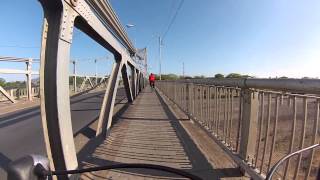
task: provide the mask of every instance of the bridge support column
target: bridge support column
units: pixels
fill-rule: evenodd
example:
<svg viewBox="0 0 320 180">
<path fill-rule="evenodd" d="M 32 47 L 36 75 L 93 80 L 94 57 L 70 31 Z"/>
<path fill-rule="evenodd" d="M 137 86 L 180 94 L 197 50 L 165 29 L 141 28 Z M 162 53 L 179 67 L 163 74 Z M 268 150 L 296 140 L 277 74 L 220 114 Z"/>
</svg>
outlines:
<svg viewBox="0 0 320 180">
<path fill-rule="evenodd" d="M 0 86 L 0 94 L 4 95 L 5 97 L 13 103 L 17 102 L 14 100 L 14 97 L 11 93 L 11 95 L 7 93 L 5 89 L 2 88 L 2 86 Z"/>
<path fill-rule="evenodd" d="M 121 69 L 122 77 L 124 86 L 126 93 L 126 97 L 127 95 L 128 102 L 133 102 L 133 98 L 131 89 L 129 81 L 129 78 L 127 72 L 127 66 L 128 65 L 124 64 Z"/>
<path fill-rule="evenodd" d="M 133 99 L 137 98 L 136 97 L 136 69 L 132 66 L 130 66 L 131 70 L 131 86 Z"/>
<path fill-rule="evenodd" d="M 139 89 L 140 90 L 139 86 L 140 80 L 140 73 L 137 69 L 136 71 L 136 80 L 135 84 L 136 82 L 135 88 L 136 86 L 136 97 L 139 93 Z"/>
<path fill-rule="evenodd" d="M 107 133 L 109 129 L 111 126 L 112 121 L 114 104 L 119 82 L 118 81 L 118 77 L 120 73 L 120 69 L 122 68 L 123 64 L 121 61 L 116 61 L 112 67 L 112 71 L 110 75 L 105 93 L 101 109 L 98 121 L 98 125 L 96 133 L 96 136 L 98 136 L 102 133 Z"/>
<path fill-rule="evenodd" d="M 78 166 L 75 147 L 74 143 L 70 109 L 69 88 L 69 71 L 70 51 L 74 21 L 78 15 L 77 12 L 72 9 L 69 4 L 62 2 L 46 0 L 41 0 L 40 2 L 43 7 L 45 16 L 43 26 L 41 50 L 40 76 L 41 112 L 41 116 L 45 142 L 48 157 L 50 161 L 50 166 L 51 170 L 72 170 L 77 168 Z M 59 176 L 58 179 L 70 179 L 67 175 L 63 176 Z"/>
<path fill-rule="evenodd" d="M 138 82 L 139 94 L 141 92 L 142 88 L 142 79 L 143 81 L 142 76 L 142 74 L 139 70 L 139 84 Z"/>
<path fill-rule="evenodd" d="M 88 80 L 90 84 L 91 88 L 94 88 L 94 86 L 89 76 L 88 79 Z"/>
<path fill-rule="evenodd" d="M 41 115 L 47 153 L 50 163 L 51 170 L 66 170 L 76 169 L 78 165 L 73 137 L 70 108 L 69 85 L 69 76 L 70 48 L 72 41 L 74 25 L 79 29 L 108 50 L 114 55 L 116 62 L 113 67 L 107 86 L 99 118 L 98 126 L 96 134 L 98 135 L 102 132 L 108 132 L 112 122 L 114 104 L 118 87 L 118 78 L 123 64 L 130 62 L 136 69 L 141 69 L 133 60 L 130 55 L 135 53 L 135 49 L 124 32 L 112 9 L 109 5 L 108 1 L 90 1 L 90 3 L 84 0 L 71 1 L 61 0 L 39 0 L 43 8 L 45 17 L 43 27 L 41 50 L 40 84 L 41 104 Z M 58 179 L 67 179 L 70 177 L 66 176 L 59 176 Z M 106 25 L 110 20 L 112 24 L 113 29 Z M 118 38 L 125 43 L 125 47 L 122 46 Z M 92 85 L 90 78 L 88 82 Z"/>
<path fill-rule="evenodd" d="M 80 88 L 80 92 L 82 92 L 83 91 L 86 84 L 86 82 L 89 78 L 86 76 L 82 82 Z"/>
<path fill-rule="evenodd" d="M 253 161 L 255 158 L 255 152 L 257 136 L 258 120 L 258 107 L 259 109 L 258 93 L 251 89 L 244 89 L 242 90 L 242 94 L 241 96 L 243 105 L 242 116 L 242 122 L 240 131 L 241 131 L 240 147 L 240 151 L 239 153 L 241 157 L 249 163 Z"/>
</svg>

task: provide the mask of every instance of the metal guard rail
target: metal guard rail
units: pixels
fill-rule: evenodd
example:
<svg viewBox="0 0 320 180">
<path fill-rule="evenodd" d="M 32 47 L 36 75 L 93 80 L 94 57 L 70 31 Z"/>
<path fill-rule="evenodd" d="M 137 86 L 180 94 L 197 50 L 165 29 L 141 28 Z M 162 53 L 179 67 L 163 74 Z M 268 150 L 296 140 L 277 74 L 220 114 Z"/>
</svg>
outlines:
<svg viewBox="0 0 320 180">
<path fill-rule="evenodd" d="M 308 94 L 319 90 L 313 90 L 312 87 L 319 89 L 320 85 L 319 80 L 306 80 L 288 79 L 284 80 L 266 79 L 218 79 L 207 79 L 199 79 L 168 81 L 160 81 L 156 83 L 157 88 L 171 100 L 193 120 L 203 128 L 242 169 L 248 173 L 254 179 L 264 179 L 271 168 L 279 159 L 293 152 L 297 149 L 302 149 L 309 145 L 317 144 L 319 139 L 319 126 L 320 96 Z M 320 154 L 313 151 L 308 157 L 304 157 L 300 154 L 296 159 L 288 160 L 282 171 L 275 174 L 278 177 L 296 179 L 302 177 L 313 177 L 315 168 L 312 162 L 317 161 Z M 316 81 L 316 85 L 311 83 Z M 306 160 L 306 164 L 301 162 Z"/>
<path fill-rule="evenodd" d="M 319 94 L 320 92 L 320 80 L 318 79 L 268 79 L 246 78 L 240 78 L 242 79 L 236 78 L 237 79 L 229 78 L 222 79 L 214 78 L 207 78 L 203 79 L 198 79 L 180 80 L 178 81 L 197 83 L 211 85 L 216 85 L 234 87 L 244 88 L 248 88 L 267 89 L 279 91 L 289 91 L 297 93 L 303 92 L 304 93 L 315 94 Z"/>
</svg>

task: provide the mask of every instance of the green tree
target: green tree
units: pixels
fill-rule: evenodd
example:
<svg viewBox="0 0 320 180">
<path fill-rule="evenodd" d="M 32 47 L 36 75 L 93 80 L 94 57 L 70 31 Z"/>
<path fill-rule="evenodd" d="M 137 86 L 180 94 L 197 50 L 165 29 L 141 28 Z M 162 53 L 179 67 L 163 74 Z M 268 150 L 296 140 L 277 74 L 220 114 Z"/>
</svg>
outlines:
<svg viewBox="0 0 320 180">
<path fill-rule="evenodd" d="M 253 78 L 253 76 L 246 75 L 242 75 L 242 78 Z"/>
<path fill-rule="evenodd" d="M 224 78 L 224 75 L 219 73 L 217 74 L 215 74 L 214 77 L 217 78 Z"/>
<path fill-rule="evenodd" d="M 4 87 L 8 89 L 24 88 L 26 87 L 26 82 L 24 81 L 16 81 L 14 82 L 9 82 L 5 83 Z"/>
<path fill-rule="evenodd" d="M 162 74 L 161 77 L 162 80 L 175 80 L 179 79 L 179 76 L 175 74 Z M 160 80 L 160 76 L 157 74 L 155 74 L 156 80 Z"/>
<path fill-rule="evenodd" d="M 190 76 L 185 76 L 181 78 L 185 79 L 192 79 L 192 77 Z"/>
<path fill-rule="evenodd" d="M 199 75 L 201 76 L 195 76 L 192 78 L 197 79 L 201 79 L 206 77 L 203 75 Z"/>
<path fill-rule="evenodd" d="M 5 79 L 1 78 L 0 79 L 0 86 L 4 87 L 6 83 Z"/>
<path fill-rule="evenodd" d="M 284 76 L 278 78 L 282 79 L 288 79 L 288 77 Z"/>
<path fill-rule="evenodd" d="M 252 78 L 252 76 L 246 75 L 242 75 L 238 73 L 231 73 L 227 75 L 226 78 Z"/>
<path fill-rule="evenodd" d="M 162 74 L 162 79 L 165 80 L 175 80 L 179 79 L 179 76 L 175 74 L 164 74 L 163 76 Z"/>
</svg>

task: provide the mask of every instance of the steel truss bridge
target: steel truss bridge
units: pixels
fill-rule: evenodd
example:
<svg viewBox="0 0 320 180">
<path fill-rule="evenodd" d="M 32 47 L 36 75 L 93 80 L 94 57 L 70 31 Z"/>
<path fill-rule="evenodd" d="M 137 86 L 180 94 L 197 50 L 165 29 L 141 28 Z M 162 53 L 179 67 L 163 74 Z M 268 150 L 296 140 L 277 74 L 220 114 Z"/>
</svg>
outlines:
<svg viewBox="0 0 320 180">
<path fill-rule="evenodd" d="M 133 45 L 108 1 L 102 0 L 40 0 L 44 13 L 40 62 L 40 101 L 41 117 L 46 153 L 51 171 L 61 175 L 52 177 L 59 179 L 77 178 L 78 176 L 63 174 L 65 170 L 80 170 L 85 167 L 77 157 L 71 117 L 69 79 L 70 48 L 72 43 L 74 27 L 78 28 L 114 55 L 115 61 L 110 74 L 106 79 L 106 85 L 100 111 L 92 140 L 103 138 L 93 151 L 93 158 L 101 158 L 99 162 L 118 162 L 133 163 L 132 159 L 144 162 L 169 166 L 184 170 L 203 179 L 219 179 L 223 177 L 262 179 L 281 178 L 287 179 L 316 178 L 319 170 L 319 137 L 320 81 L 307 79 L 216 79 L 212 78 L 156 82 L 156 90 L 151 89 L 146 83 L 147 65 L 140 62 L 146 62 L 146 54 L 141 55 Z M 115 101 L 120 80 L 120 75 L 129 107 L 115 123 Z M 117 171 L 108 176 L 116 175 L 121 179 L 137 178 L 137 173 Z M 98 179 L 106 175 L 102 173 L 85 176 Z M 19 72 L 30 76 L 33 72 L 27 65 L 27 71 Z M 90 77 L 86 77 L 93 89 L 98 87 L 91 82 Z M 12 100 L 11 95 L 0 89 L 3 94 Z M 151 174 L 148 178 L 156 178 L 159 174 Z M 15 58 L 24 62 L 30 62 L 30 60 Z M 128 164 L 124 167 L 118 164 L 118 168 L 129 168 Z M 86 164 L 95 164 L 89 159 Z M 166 175 L 168 179 L 178 177 Z M 9 73 L 8 69 L 0 72 Z M 28 78 L 27 85 L 32 82 Z M 28 92 L 32 91 L 28 85 Z M 73 73 L 74 80 L 77 75 Z"/>
</svg>

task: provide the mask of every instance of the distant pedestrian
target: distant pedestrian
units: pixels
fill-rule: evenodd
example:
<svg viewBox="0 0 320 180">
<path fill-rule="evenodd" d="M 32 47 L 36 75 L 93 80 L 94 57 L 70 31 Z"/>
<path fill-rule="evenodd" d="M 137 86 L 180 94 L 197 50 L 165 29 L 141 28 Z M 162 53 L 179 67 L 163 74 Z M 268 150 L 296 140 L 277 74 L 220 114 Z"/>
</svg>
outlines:
<svg viewBox="0 0 320 180">
<path fill-rule="evenodd" d="M 155 76 L 152 72 L 149 76 L 149 82 L 151 87 L 154 88 L 155 82 Z"/>
</svg>

